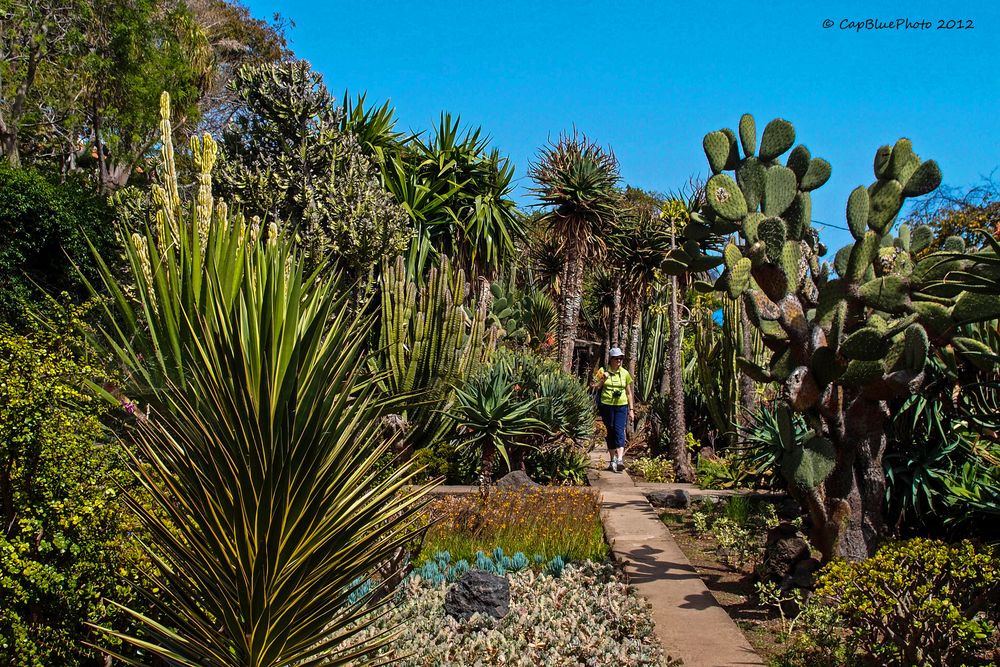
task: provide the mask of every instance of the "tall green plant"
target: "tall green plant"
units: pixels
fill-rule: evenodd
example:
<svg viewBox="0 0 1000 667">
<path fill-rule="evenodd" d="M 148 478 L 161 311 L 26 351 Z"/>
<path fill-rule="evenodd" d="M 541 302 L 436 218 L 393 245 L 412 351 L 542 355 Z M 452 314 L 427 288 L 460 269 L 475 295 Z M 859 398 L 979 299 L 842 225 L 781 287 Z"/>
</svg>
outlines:
<svg viewBox="0 0 1000 667">
<path fill-rule="evenodd" d="M 136 479 L 151 506 L 130 495 L 128 504 L 152 537 L 144 549 L 155 565 L 135 586 L 163 621 L 126 609 L 143 627 L 146 638 L 108 630 L 110 634 L 176 665 L 280 666 L 349 663 L 363 648 L 340 650 L 342 640 L 371 621 L 372 596 L 358 593 L 363 581 L 377 576 L 412 534 L 411 514 L 421 506 L 423 490 L 402 490 L 410 475 L 405 465 L 386 476 L 373 468 L 390 445 L 377 431 L 382 409 L 361 360 L 369 322 L 349 316 L 338 282 L 307 275 L 291 241 L 272 228 L 265 243 L 211 198 L 211 169 L 216 147 L 209 137 L 192 143 L 195 164 L 201 169 L 199 195 L 189 208 L 182 206 L 175 180 L 167 94 L 163 96 L 163 149 L 165 184 L 154 192 L 159 206 L 156 224 L 133 236 L 127 248 L 138 307 L 134 309 L 122 285 L 109 271 L 102 274 L 103 285 L 115 296 L 95 345 L 111 352 L 131 377 L 125 392 L 145 392 L 154 408 L 125 433 Z"/>
<path fill-rule="evenodd" d="M 465 380 L 474 369 L 491 355 L 495 346 L 496 330 L 486 327 L 486 311 L 483 303 L 476 304 L 467 298 L 464 271 L 452 269 L 447 256 L 443 256 L 439 267 L 432 268 L 423 287 L 408 277 L 402 257 L 383 269 L 381 281 L 381 310 L 378 349 L 372 364 L 383 372 L 378 383 L 386 396 L 407 397 L 398 407 L 407 425 L 405 440 L 406 447 L 415 450 L 429 445 L 443 436 L 454 424 L 447 411 L 453 400 L 453 387 Z"/>
</svg>

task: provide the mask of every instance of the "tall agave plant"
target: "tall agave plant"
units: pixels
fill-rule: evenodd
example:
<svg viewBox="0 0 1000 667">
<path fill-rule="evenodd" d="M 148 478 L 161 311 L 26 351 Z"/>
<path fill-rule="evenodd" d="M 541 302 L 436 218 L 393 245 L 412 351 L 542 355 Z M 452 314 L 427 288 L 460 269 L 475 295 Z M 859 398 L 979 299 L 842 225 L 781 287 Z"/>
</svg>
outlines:
<svg viewBox="0 0 1000 667">
<path fill-rule="evenodd" d="M 145 393 L 153 408 L 124 433 L 142 494 L 126 501 L 152 537 L 144 547 L 154 566 L 136 586 L 155 611 L 155 619 L 127 609 L 142 627 L 142 637 L 114 634 L 173 665 L 264 666 L 348 664 L 373 645 L 343 649 L 344 640 L 371 622 L 376 599 L 368 584 L 413 534 L 411 514 L 421 506 L 424 490 L 403 490 L 410 476 L 404 467 L 380 480 L 372 466 L 388 447 L 376 431 L 380 409 L 361 362 L 367 323 L 348 316 L 337 284 L 306 275 L 291 243 L 272 230 L 266 242 L 212 199 L 210 183 L 215 147 L 209 136 L 192 146 L 201 173 L 197 200 L 183 208 L 176 187 L 166 94 L 163 100 L 163 150 L 166 184 L 155 191 L 159 209 L 156 224 L 132 236 L 126 247 L 135 286 L 134 303 L 111 271 L 102 272 L 102 286 L 113 295 L 94 345 L 113 353 L 131 379 L 123 391 Z"/>
</svg>

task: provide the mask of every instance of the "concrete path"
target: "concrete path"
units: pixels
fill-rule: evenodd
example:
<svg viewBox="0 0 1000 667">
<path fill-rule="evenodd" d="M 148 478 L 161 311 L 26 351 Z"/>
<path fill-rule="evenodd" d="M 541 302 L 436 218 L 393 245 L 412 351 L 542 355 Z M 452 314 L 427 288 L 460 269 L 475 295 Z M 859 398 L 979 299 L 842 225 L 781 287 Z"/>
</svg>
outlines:
<svg viewBox="0 0 1000 667">
<path fill-rule="evenodd" d="M 591 465 L 588 476 L 591 485 L 602 493 L 605 532 L 617 560 L 623 563 L 630 583 L 650 602 L 657 632 L 666 653 L 683 660 L 685 667 L 723 667 L 741 665 L 764 665 L 739 629 L 704 584 L 644 495 L 627 474 L 607 472 L 607 455 L 602 447 L 591 452 Z"/>
</svg>

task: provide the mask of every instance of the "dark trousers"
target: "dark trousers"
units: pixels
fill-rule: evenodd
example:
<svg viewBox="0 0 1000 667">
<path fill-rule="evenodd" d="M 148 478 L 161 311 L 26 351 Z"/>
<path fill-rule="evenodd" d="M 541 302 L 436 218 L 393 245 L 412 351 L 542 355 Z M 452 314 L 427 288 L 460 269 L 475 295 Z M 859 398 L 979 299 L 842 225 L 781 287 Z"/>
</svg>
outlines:
<svg viewBox="0 0 1000 667">
<path fill-rule="evenodd" d="M 625 445 L 625 434 L 628 411 L 628 405 L 616 406 L 606 405 L 602 403 L 599 406 L 599 411 L 607 432 L 607 446 L 610 452 Z"/>
</svg>

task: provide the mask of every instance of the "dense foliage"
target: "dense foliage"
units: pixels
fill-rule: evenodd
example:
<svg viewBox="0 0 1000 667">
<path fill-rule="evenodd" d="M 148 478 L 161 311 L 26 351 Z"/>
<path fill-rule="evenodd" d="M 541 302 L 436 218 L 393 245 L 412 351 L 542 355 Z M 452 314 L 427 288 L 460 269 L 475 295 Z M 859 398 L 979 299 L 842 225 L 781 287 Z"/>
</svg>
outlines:
<svg viewBox="0 0 1000 667">
<path fill-rule="evenodd" d="M 836 612 L 842 617 L 861 653 L 885 665 L 961 665 L 989 640 L 999 619 L 1000 577 L 996 556 L 991 549 L 978 548 L 966 540 L 954 545 L 916 538 L 906 542 L 886 544 L 869 560 L 854 563 L 839 561 L 829 564 L 817 581 L 817 595 L 832 600 Z"/>
<path fill-rule="evenodd" d="M 102 427 L 100 418 L 109 409 L 82 388 L 86 382 L 102 374 L 74 331 L 83 310 L 71 308 L 53 330 L 35 329 L 26 334 L 15 334 L 7 327 L 0 327 L 0 517 L 4 523 L 0 538 L 0 664 L 32 667 L 92 665 L 101 660 L 95 650 L 81 643 L 98 639 L 85 625 L 95 621 L 124 631 L 130 622 L 105 600 L 136 601 L 127 579 L 136 574 L 135 522 L 122 517 L 121 488 L 130 484 L 121 448 Z"/>
<path fill-rule="evenodd" d="M 28 308 L 44 302 L 44 295 L 65 292 L 79 300 L 87 294 L 73 262 L 88 279 L 96 276 L 88 245 L 89 241 L 117 265 L 118 259 L 114 250 L 117 242 L 110 209 L 103 199 L 75 180 L 58 183 L 33 167 L 17 168 L 0 160 L 0 235 L 5 240 L 0 247 L 0 320 L 13 324 L 22 321 Z"/>
</svg>

